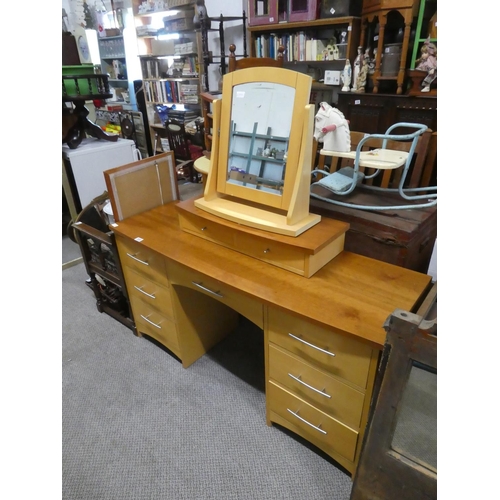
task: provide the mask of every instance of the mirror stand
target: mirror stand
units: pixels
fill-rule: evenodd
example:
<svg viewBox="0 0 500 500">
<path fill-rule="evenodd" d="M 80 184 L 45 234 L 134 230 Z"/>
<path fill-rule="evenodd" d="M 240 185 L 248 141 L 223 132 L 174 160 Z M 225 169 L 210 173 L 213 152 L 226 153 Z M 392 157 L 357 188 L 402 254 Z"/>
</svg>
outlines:
<svg viewBox="0 0 500 500">
<path fill-rule="evenodd" d="M 259 205 L 256 200 L 249 199 L 245 200 L 224 195 L 217 190 L 217 177 L 220 171 L 219 166 L 219 138 L 215 135 L 212 146 L 211 163 L 203 198 L 195 200 L 195 206 L 210 213 L 241 224 L 271 232 L 296 237 L 319 222 L 321 218 L 318 214 L 309 214 L 310 166 L 308 162 L 312 154 L 312 136 L 310 132 L 314 127 L 314 109 L 313 105 L 307 105 L 303 111 L 302 132 L 303 141 L 298 162 L 299 166 L 297 170 L 291 194 L 291 203 L 287 211 Z M 213 110 L 214 130 L 218 130 L 220 120 L 221 100 L 213 101 Z"/>
</svg>

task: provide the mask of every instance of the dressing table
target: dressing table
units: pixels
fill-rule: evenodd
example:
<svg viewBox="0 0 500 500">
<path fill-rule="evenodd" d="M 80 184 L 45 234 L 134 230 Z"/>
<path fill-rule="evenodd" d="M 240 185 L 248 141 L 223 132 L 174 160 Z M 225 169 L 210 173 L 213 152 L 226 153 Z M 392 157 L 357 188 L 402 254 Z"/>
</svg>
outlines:
<svg viewBox="0 0 500 500">
<path fill-rule="evenodd" d="M 431 276 L 344 251 L 309 278 L 304 277 L 188 233 L 180 228 L 175 201 L 118 222 L 113 228 L 138 334 L 146 334 L 160 342 L 181 360 L 183 368 L 187 368 L 236 327 L 240 313 L 264 331 L 266 383 L 266 421 L 269 426 L 274 422 L 294 431 L 324 451 L 351 473 L 355 470 L 368 413 L 379 356 L 385 341 L 384 322 L 396 308 L 415 312 L 431 285 Z"/>
<path fill-rule="evenodd" d="M 309 214 L 309 186 L 313 112 L 308 103 L 310 82 L 288 70 L 273 68 L 257 71 L 241 70 L 225 75 L 222 102 L 214 100 L 214 139 L 204 198 L 178 202 L 173 191 L 168 203 L 165 197 L 168 176 L 172 177 L 172 159 L 163 176 L 158 156 L 141 162 L 165 181 L 157 192 L 148 184 L 148 203 L 154 191 L 161 194 L 161 204 L 135 211 L 127 217 L 118 217 L 113 229 L 138 335 L 149 335 L 170 350 L 186 369 L 236 328 L 241 314 L 263 330 L 266 390 L 266 424 L 279 424 L 308 440 L 354 475 L 369 411 L 376 372 L 386 336 L 383 324 L 396 308 L 415 312 L 431 286 L 432 277 L 343 250 L 343 236 L 349 225 Z M 277 103 L 263 106 L 258 94 L 277 95 L 279 105 L 283 87 L 295 80 L 295 111 L 291 125 L 278 121 L 272 112 L 268 122 L 252 115 L 256 109 L 269 110 Z M 140 182 L 135 177 L 130 186 L 134 203 Z M 245 109 L 241 119 L 231 109 L 231 103 Z M 265 156 L 261 143 L 278 153 Z M 283 137 L 298 137 L 283 147 Z M 266 208 L 271 208 L 274 218 L 265 219 Z M 272 219 L 277 221 L 271 234 L 268 225 Z M 296 265 L 302 255 L 309 265 Z M 129 169 L 136 175 L 137 165 Z"/>
</svg>

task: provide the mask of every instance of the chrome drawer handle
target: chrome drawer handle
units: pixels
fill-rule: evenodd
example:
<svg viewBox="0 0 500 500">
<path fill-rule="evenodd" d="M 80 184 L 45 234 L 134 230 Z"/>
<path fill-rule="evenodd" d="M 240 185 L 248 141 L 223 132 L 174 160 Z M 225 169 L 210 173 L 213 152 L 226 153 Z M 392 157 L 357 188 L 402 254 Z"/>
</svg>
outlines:
<svg viewBox="0 0 500 500">
<path fill-rule="evenodd" d="M 314 391 L 328 398 L 332 398 L 330 397 L 332 396 L 323 391 L 315 388 L 304 382 L 298 377 L 295 376 L 290 373 L 287 374 L 292 378 L 301 384 Z"/>
<path fill-rule="evenodd" d="M 142 320 L 143 319 L 155 327 L 159 329 L 161 329 L 161 326 L 153 322 L 143 315 L 141 315 Z"/>
<path fill-rule="evenodd" d="M 145 261 L 143 261 L 139 259 L 133 255 L 129 253 L 126 254 L 126 255 L 135 260 L 141 263 L 142 264 L 149 266 L 149 263 Z"/>
<path fill-rule="evenodd" d="M 139 287 L 134 285 L 134 288 L 142 293 L 147 296 L 153 299 L 156 299 L 155 295 L 150 294 L 146 292 L 142 289 L 144 287 Z"/>
<path fill-rule="evenodd" d="M 287 411 L 306 424 L 318 431 L 326 435 L 328 433 L 327 432 L 320 428 L 312 424 L 303 418 L 298 415 L 298 412 L 294 412 L 288 408 L 287 407 Z"/>
<path fill-rule="evenodd" d="M 324 349 L 318 347 L 312 344 L 307 342 L 300 338 L 290 333 L 289 332 L 289 336 L 309 346 L 322 352 L 331 356 L 335 357 L 335 353 L 332 353 Z"/>
<path fill-rule="evenodd" d="M 270 253 L 271 250 L 268 248 L 264 250 L 263 253 L 265 254 Z"/>
<path fill-rule="evenodd" d="M 218 297 L 223 298 L 225 297 L 217 291 L 217 292 L 210 289 L 204 286 L 200 283 L 199 283 L 192 281 L 192 285 L 193 284 L 198 287 L 205 291 L 206 291 Z"/>
</svg>

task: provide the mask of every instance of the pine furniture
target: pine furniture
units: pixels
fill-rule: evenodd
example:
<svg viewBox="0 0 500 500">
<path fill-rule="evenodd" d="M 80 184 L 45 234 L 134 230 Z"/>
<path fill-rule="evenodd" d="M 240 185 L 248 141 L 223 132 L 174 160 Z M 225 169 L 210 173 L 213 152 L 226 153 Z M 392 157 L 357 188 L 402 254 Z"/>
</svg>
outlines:
<svg viewBox="0 0 500 500">
<path fill-rule="evenodd" d="M 282 425 L 306 439 L 325 452 L 351 473 L 355 471 L 365 427 L 380 353 L 385 342 L 384 321 L 397 308 L 415 311 L 431 284 L 430 276 L 343 251 L 309 279 L 186 232 L 180 228 L 175 201 L 122 220 L 114 225 L 114 231 L 138 334 L 151 336 L 169 349 L 187 368 L 236 327 L 239 313 L 263 329 L 265 345 L 266 397 L 266 423 Z"/>
</svg>

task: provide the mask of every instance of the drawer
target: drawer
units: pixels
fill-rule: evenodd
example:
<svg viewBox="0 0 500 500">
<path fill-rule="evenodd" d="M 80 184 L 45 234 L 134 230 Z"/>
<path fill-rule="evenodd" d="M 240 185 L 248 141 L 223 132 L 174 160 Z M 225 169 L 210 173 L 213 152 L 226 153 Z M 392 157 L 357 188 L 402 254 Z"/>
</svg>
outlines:
<svg viewBox="0 0 500 500">
<path fill-rule="evenodd" d="M 263 305 L 256 300 L 248 297 L 238 292 L 219 281 L 192 270 L 179 265 L 170 261 L 168 270 L 171 284 L 185 286 L 191 289 L 198 291 L 215 299 L 231 308 L 244 316 L 261 328 L 263 329 Z"/>
<path fill-rule="evenodd" d="M 136 272 L 129 268 L 124 268 L 125 279 L 126 279 L 128 293 L 130 297 L 134 296 L 140 299 L 145 303 L 154 308 L 159 312 L 172 319 L 174 318 L 172 302 L 169 288 L 166 288 Z"/>
<path fill-rule="evenodd" d="M 312 324 L 304 320 L 269 307 L 268 321 L 269 335 L 269 341 L 282 347 L 286 350 L 304 360 L 310 364 L 352 383 L 363 389 L 366 387 L 372 351 L 370 347 L 363 343 Z M 324 307 L 329 307 L 328 300 L 326 296 Z M 335 314 L 334 309 L 331 314 Z"/>
<path fill-rule="evenodd" d="M 184 211 L 179 211 L 179 222 L 182 229 L 197 236 L 213 242 L 230 248 L 234 248 L 233 241 L 234 237 L 232 232 L 222 225 L 183 210 Z"/>
<path fill-rule="evenodd" d="M 180 357 L 180 351 L 177 336 L 177 328 L 175 323 L 169 318 L 159 312 L 135 296 L 130 297 L 134 319 L 138 332 L 151 336 Z"/>
<path fill-rule="evenodd" d="M 304 276 L 305 268 L 305 264 L 306 256 L 303 251 L 298 250 L 290 245 L 281 244 L 281 243 L 267 239 L 267 240 L 249 234 L 241 233 L 235 235 L 235 249 L 247 255 L 267 263 L 281 267 Z"/>
<path fill-rule="evenodd" d="M 166 270 L 165 261 L 164 257 L 145 247 L 141 243 L 129 239 L 119 238 L 117 241 L 122 267 L 127 267 L 140 273 L 152 280 L 157 282 L 167 287 L 169 286 Z"/>
<path fill-rule="evenodd" d="M 322 371 L 316 369 L 273 345 L 269 345 L 269 378 L 290 390 L 295 395 L 303 399 L 329 415 L 353 428 L 359 429 L 365 395 L 361 392 Z"/>
<path fill-rule="evenodd" d="M 330 449 L 338 453 L 350 461 L 354 461 L 358 437 L 358 432 L 345 425 L 285 390 L 270 382 L 268 386 L 267 402 L 269 409 L 297 428 L 297 432 L 303 437 L 323 449 Z"/>
</svg>

